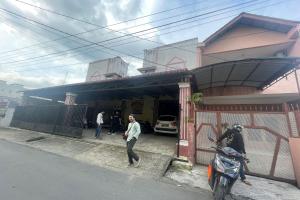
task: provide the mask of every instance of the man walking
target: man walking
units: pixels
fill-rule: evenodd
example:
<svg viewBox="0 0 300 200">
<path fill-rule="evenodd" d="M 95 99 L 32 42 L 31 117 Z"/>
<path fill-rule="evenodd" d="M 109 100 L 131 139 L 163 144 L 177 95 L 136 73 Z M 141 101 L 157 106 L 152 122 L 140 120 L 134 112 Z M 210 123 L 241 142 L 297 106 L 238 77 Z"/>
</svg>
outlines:
<svg viewBox="0 0 300 200">
<path fill-rule="evenodd" d="M 129 163 L 128 165 L 129 167 L 134 165 L 134 167 L 139 167 L 141 162 L 141 158 L 133 151 L 133 148 L 141 132 L 140 125 L 137 121 L 136 123 L 135 116 L 132 114 L 130 114 L 129 117 L 129 123 L 127 131 L 126 130 L 125 134 L 127 137 L 127 151 Z M 136 162 L 135 166 L 133 160 L 137 161 Z"/>
<path fill-rule="evenodd" d="M 103 116 L 104 112 L 99 112 L 101 113 L 98 113 L 96 122 L 97 124 L 95 137 L 98 138 L 100 137 L 101 130 L 102 128 L 103 120 Z"/>
</svg>

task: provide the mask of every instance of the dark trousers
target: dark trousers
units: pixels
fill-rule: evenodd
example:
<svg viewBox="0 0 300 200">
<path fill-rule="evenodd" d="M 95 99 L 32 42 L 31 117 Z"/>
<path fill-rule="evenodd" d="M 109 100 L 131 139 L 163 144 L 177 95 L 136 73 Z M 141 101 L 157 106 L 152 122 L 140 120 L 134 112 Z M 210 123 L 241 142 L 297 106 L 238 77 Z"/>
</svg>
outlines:
<svg viewBox="0 0 300 200">
<path fill-rule="evenodd" d="M 244 159 L 240 158 L 239 157 L 239 161 L 241 165 L 240 168 L 240 172 L 239 172 L 241 180 L 245 180 L 246 178 L 244 170 Z"/>
<path fill-rule="evenodd" d="M 97 138 L 99 138 L 101 132 L 102 126 L 101 128 L 101 124 L 99 125 L 97 125 L 95 136 Z"/>
<path fill-rule="evenodd" d="M 117 132 L 118 130 L 119 125 L 114 123 L 111 125 L 111 127 L 110 132 L 113 133 Z"/>
<path fill-rule="evenodd" d="M 128 159 L 130 164 L 133 164 L 133 158 L 136 161 L 140 160 L 139 159 L 138 155 L 133 151 L 133 148 L 137 140 L 136 138 L 132 138 L 131 140 L 127 142 L 127 149 Z"/>
</svg>

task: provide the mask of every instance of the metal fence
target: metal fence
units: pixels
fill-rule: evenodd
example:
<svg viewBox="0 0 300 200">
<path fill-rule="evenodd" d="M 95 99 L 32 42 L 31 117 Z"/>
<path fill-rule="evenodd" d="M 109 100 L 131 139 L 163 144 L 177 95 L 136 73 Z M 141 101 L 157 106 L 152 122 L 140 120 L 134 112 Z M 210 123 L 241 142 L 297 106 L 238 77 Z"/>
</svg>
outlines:
<svg viewBox="0 0 300 200">
<path fill-rule="evenodd" d="M 10 126 L 24 129 L 54 134 L 79 138 L 82 137 L 83 123 L 83 119 L 86 115 L 87 107 L 86 105 L 50 105 L 44 106 L 41 105 L 37 106 L 20 106 L 16 107 L 12 121 Z"/>
<path fill-rule="evenodd" d="M 197 110 L 196 115 L 196 159 L 199 164 L 208 164 L 213 157 L 214 151 L 210 148 L 212 144 L 208 140 L 207 136 L 208 134 L 215 138 L 219 137 L 221 133 L 221 124 L 226 123 L 232 125 L 235 123 L 239 123 L 245 126 L 243 133 L 247 154 L 251 161 L 246 167 L 246 171 L 250 174 L 256 175 L 273 179 L 281 180 L 289 182 L 295 182 L 295 177 L 288 142 L 288 138 L 293 136 L 293 128 L 296 135 L 298 132 L 294 126 L 290 126 L 294 123 L 294 119 L 289 116 L 292 115 L 284 112 L 273 112 L 225 111 L 209 111 Z"/>
</svg>

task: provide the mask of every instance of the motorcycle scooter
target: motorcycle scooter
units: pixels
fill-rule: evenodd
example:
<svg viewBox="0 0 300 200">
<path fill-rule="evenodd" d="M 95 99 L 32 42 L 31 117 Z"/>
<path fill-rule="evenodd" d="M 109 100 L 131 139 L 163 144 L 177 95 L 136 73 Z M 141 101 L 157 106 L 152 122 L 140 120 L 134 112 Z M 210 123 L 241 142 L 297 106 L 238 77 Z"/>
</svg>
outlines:
<svg viewBox="0 0 300 200">
<path fill-rule="evenodd" d="M 216 150 L 216 154 L 208 166 L 208 182 L 213 192 L 214 200 L 225 200 L 226 196 L 230 195 L 231 189 L 236 181 L 239 177 L 240 167 L 241 169 L 240 158 L 244 161 L 249 162 L 249 160 L 243 156 L 243 155 L 236 151 L 232 148 L 228 147 L 222 147 L 220 144 L 215 147 L 211 147 Z M 207 138 L 212 142 L 216 143 L 211 137 Z"/>
</svg>

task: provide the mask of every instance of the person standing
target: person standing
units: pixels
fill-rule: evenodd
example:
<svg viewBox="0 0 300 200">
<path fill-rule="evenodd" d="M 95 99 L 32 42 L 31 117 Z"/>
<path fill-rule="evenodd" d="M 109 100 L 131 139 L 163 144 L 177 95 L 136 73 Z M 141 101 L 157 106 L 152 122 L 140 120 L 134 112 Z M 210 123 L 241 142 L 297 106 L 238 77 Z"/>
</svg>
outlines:
<svg viewBox="0 0 300 200">
<path fill-rule="evenodd" d="M 229 147 L 233 148 L 233 149 L 241 154 L 243 154 L 244 157 L 246 157 L 246 153 L 245 148 L 243 136 L 242 137 L 243 126 L 239 124 L 234 124 L 232 128 L 232 129 L 227 128 L 225 133 L 217 140 L 217 143 L 219 143 L 226 138 L 226 146 Z M 244 159 L 242 158 L 237 159 L 239 160 L 241 166 L 239 174 L 240 172 L 241 181 L 246 184 L 249 185 L 251 185 L 251 183 L 246 180 L 246 178 L 244 170 Z"/>
<path fill-rule="evenodd" d="M 83 127 L 84 129 L 88 129 L 88 127 L 87 118 L 85 117 L 83 117 Z"/>
<path fill-rule="evenodd" d="M 99 112 L 101 113 L 98 113 L 96 121 L 96 125 L 97 124 L 95 137 L 98 138 L 102 139 L 101 138 L 100 136 L 103 122 L 103 118 L 104 112 Z"/>
<path fill-rule="evenodd" d="M 129 117 L 129 122 L 127 131 L 125 132 L 125 136 L 127 136 L 127 152 L 129 164 L 127 165 L 130 167 L 134 165 L 134 167 L 139 167 L 141 162 L 141 158 L 133 151 L 133 148 L 141 132 L 140 124 L 137 121 L 136 123 L 135 116 L 132 114 L 130 114 Z M 137 161 L 136 162 L 135 166 L 133 160 Z"/>
<path fill-rule="evenodd" d="M 113 132 L 112 132 L 113 134 L 118 133 L 119 129 L 120 131 L 120 127 L 121 121 L 120 116 L 118 111 L 116 111 L 113 117 Z"/>
</svg>

